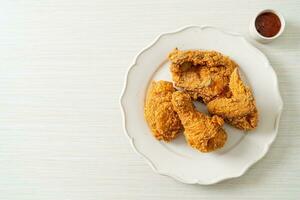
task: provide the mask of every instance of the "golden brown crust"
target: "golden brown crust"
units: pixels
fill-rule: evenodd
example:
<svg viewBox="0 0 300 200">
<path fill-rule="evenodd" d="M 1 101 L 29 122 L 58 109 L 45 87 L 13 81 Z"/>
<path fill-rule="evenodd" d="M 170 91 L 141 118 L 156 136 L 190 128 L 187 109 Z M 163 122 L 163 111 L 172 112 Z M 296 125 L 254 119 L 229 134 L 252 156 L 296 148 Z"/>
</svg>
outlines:
<svg viewBox="0 0 300 200">
<path fill-rule="evenodd" d="M 224 122 L 222 118 L 217 116 L 210 117 L 196 110 L 193 104 L 191 97 L 187 93 L 178 91 L 173 93 L 172 98 L 172 103 L 176 112 L 179 116 L 184 128 L 184 132 L 186 139 L 190 146 L 202 152 L 210 152 L 220 148 L 224 145 L 227 139 L 227 135 L 225 131 L 221 127 Z"/>
<path fill-rule="evenodd" d="M 223 117 L 228 123 L 240 129 L 245 130 L 249 130 L 253 129 L 257 126 L 258 122 L 258 114 L 254 98 L 251 91 L 249 87 L 245 86 L 240 77 L 237 68 L 232 74 L 230 78 L 229 88 L 232 96 L 228 98 L 224 97 L 225 98 L 218 98 L 212 101 L 207 104 L 208 111 L 213 114 Z"/>
<path fill-rule="evenodd" d="M 181 51 L 175 48 L 169 55 L 168 57 L 171 62 L 170 70 L 172 75 L 172 78 L 176 86 L 180 87 L 187 91 L 193 99 L 201 98 L 206 103 L 217 97 L 221 95 L 225 96 L 228 89 L 229 78 L 234 69 L 237 67 L 237 64 L 227 57 L 218 52 L 214 51 L 193 50 Z"/>
<path fill-rule="evenodd" d="M 175 90 L 171 82 L 163 81 L 159 81 L 157 82 L 153 81 L 149 87 L 145 103 L 144 110 L 144 115 L 147 122 L 151 130 L 153 135 L 159 140 L 169 141 L 175 138 L 178 134 L 182 128 L 180 120 L 177 114 L 174 110 L 173 106 L 171 102 L 172 94 Z"/>
</svg>

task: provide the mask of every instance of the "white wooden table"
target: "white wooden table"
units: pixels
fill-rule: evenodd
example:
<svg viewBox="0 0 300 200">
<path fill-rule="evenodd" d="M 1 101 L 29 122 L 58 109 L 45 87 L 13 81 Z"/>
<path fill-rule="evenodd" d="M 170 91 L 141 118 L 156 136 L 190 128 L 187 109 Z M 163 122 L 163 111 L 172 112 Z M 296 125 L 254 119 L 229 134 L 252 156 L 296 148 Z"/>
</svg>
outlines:
<svg viewBox="0 0 300 200">
<path fill-rule="evenodd" d="M 157 0 L 146 1 L 57 0 L 30 0 L 22 1 L 2 0 L 0 4 L 0 200 L 45 200 L 154 199 L 286 199 L 300 199 L 300 99 L 300 1 L 231 1 Z M 287 23 L 285 34 L 270 45 L 253 44 L 266 54 L 278 74 L 280 87 L 285 105 L 278 137 L 265 158 L 251 168 L 243 177 L 223 182 L 213 186 L 186 185 L 154 173 L 146 163 L 133 152 L 122 130 L 120 109 L 118 101 L 123 85 L 124 76 L 136 53 L 151 42 L 159 33 L 173 30 L 189 24 L 204 24 L 217 26 L 229 31 L 239 32 L 247 36 L 249 20 L 259 9 L 275 8 L 285 16 Z"/>
</svg>

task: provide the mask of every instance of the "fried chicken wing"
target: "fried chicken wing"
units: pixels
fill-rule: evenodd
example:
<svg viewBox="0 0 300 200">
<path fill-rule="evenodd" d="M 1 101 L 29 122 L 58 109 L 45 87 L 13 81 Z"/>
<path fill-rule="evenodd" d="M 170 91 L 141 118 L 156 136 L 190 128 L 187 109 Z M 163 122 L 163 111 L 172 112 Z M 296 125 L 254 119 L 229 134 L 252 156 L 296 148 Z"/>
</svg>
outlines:
<svg viewBox="0 0 300 200">
<path fill-rule="evenodd" d="M 210 152 L 222 147 L 225 143 L 227 139 L 227 133 L 221 128 L 224 122 L 222 118 L 217 116 L 210 117 L 196 110 L 193 104 L 191 97 L 187 93 L 178 91 L 173 93 L 172 98 L 172 103 L 183 125 L 185 137 L 190 146 L 203 152 Z"/>
<path fill-rule="evenodd" d="M 144 108 L 144 115 L 147 122 L 151 130 L 153 135 L 159 140 L 169 141 L 173 139 L 178 135 L 182 128 L 180 120 L 177 114 L 174 110 L 173 106 L 171 102 L 172 97 L 172 93 L 176 91 L 171 82 L 163 81 L 159 81 L 157 82 L 153 81 L 150 85 L 147 95 Z"/>
<path fill-rule="evenodd" d="M 237 67 L 237 64 L 227 57 L 218 52 L 214 51 L 194 50 L 181 51 L 176 48 L 170 53 L 168 57 L 171 62 L 170 70 L 172 75 L 172 78 L 176 86 L 180 87 L 187 91 L 192 97 L 194 99 L 200 98 L 206 103 L 210 101 L 216 97 L 221 95 L 226 96 L 228 89 L 229 78 L 234 69 Z"/>
<path fill-rule="evenodd" d="M 212 101 L 207 104 L 208 111 L 213 114 L 223 117 L 228 123 L 240 129 L 245 130 L 249 130 L 253 129 L 257 126 L 258 120 L 258 113 L 256 107 L 254 98 L 251 91 L 249 87 L 245 86 L 240 77 L 237 69 L 235 69 L 230 78 L 229 89 L 232 95 L 228 98 L 229 97 L 218 98 Z"/>
</svg>

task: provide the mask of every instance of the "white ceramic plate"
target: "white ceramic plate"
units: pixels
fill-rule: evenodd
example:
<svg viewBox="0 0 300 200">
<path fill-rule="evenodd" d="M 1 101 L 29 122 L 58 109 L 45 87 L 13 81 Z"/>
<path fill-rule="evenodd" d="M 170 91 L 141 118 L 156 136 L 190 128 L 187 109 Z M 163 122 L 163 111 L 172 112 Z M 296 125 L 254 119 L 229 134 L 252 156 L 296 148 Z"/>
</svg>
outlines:
<svg viewBox="0 0 300 200">
<path fill-rule="evenodd" d="M 281 112 L 283 105 L 278 86 L 277 78 L 273 69 L 264 54 L 250 44 L 240 35 L 222 31 L 216 28 L 207 26 L 189 26 L 177 31 L 163 34 L 158 37 L 155 42 L 138 54 L 126 77 L 125 85 L 121 98 L 121 105 L 123 113 L 125 131 L 134 149 L 148 162 L 155 172 L 172 177 L 182 182 L 190 184 L 201 184 L 205 185 L 217 183 L 223 180 L 240 176 L 244 174 L 248 168 L 263 157 L 267 152 L 276 136 Z M 224 127 L 228 134 L 228 140 L 225 146 L 221 149 L 212 153 L 202 153 L 189 147 L 186 143 L 183 135 L 169 143 L 159 142 L 152 135 L 143 115 L 144 101 L 148 85 L 151 80 L 172 80 L 169 71 L 169 64 L 166 58 L 169 52 L 176 47 L 183 50 L 188 49 L 198 49 L 217 50 L 228 56 L 238 63 L 244 77 L 253 90 L 257 105 L 260 119 L 258 128 L 253 131 L 246 133 L 226 125 Z M 199 103 L 198 108 L 205 112 L 205 107 Z"/>
</svg>

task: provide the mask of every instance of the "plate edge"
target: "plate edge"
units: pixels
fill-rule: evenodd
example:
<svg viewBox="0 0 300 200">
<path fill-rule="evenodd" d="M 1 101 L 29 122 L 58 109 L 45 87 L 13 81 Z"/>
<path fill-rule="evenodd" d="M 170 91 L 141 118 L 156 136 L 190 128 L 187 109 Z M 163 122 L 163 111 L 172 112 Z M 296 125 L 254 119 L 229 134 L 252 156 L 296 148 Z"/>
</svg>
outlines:
<svg viewBox="0 0 300 200">
<path fill-rule="evenodd" d="M 174 31 L 169 32 L 165 32 L 158 35 L 152 43 L 140 51 L 135 57 L 133 62 L 127 70 L 125 77 L 123 88 L 119 100 L 119 104 L 121 109 L 122 119 L 122 123 L 123 129 L 125 134 L 129 140 L 132 147 L 136 153 L 140 156 L 149 164 L 153 171 L 161 175 L 170 177 L 176 180 L 186 184 L 212 185 L 227 180 L 240 177 L 250 168 L 254 165 L 265 156 L 278 135 L 278 129 L 281 116 L 283 108 L 283 101 L 280 93 L 278 81 L 278 77 L 276 73 L 270 63 L 267 57 L 257 48 L 245 39 L 241 34 L 227 31 L 221 29 L 214 26 L 204 25 L 201 26 L 197 25 L 189 25 L 180 28 Z M 271 70 L 275 78 L 278 97 L 280 106 L 277 112 L 277 116 L 275 120 L 275 124 L 274 129 L 275 134 L 273 138 L 269 143 L 265 145 L 263 153 L 255 160 L 250 164 L 242 169 L 240 173 L 235 176 L 232 176 L 214 180 L 215 181 L 202 181 L 198 180 L 194 181 L 183 180 L 183 179 L 171 174 L 164 172 L 160 172 L 153 162 L 145 155 L 138 150 L 134 143 L 134 139 L 130 135 L 127 130 L 126 123 L 126 116 L 125 109 L 123 104 L 124 96 L 126 92 L 128 84 L 128 78 L 132 69 L 136 66 L 138 58 L 146 51 L 156 44 L 162 37 L 166 35 L 170 35 L 185 31 L 185 30 L 192 28 L 197 28 L 202 30 L 208 28 L 215 29 L 224 33 L 225 34 L 240 37 L 249 47 L 253 49 L 258 53 L 265 59 L 266 63 Z"/>
</svg>

